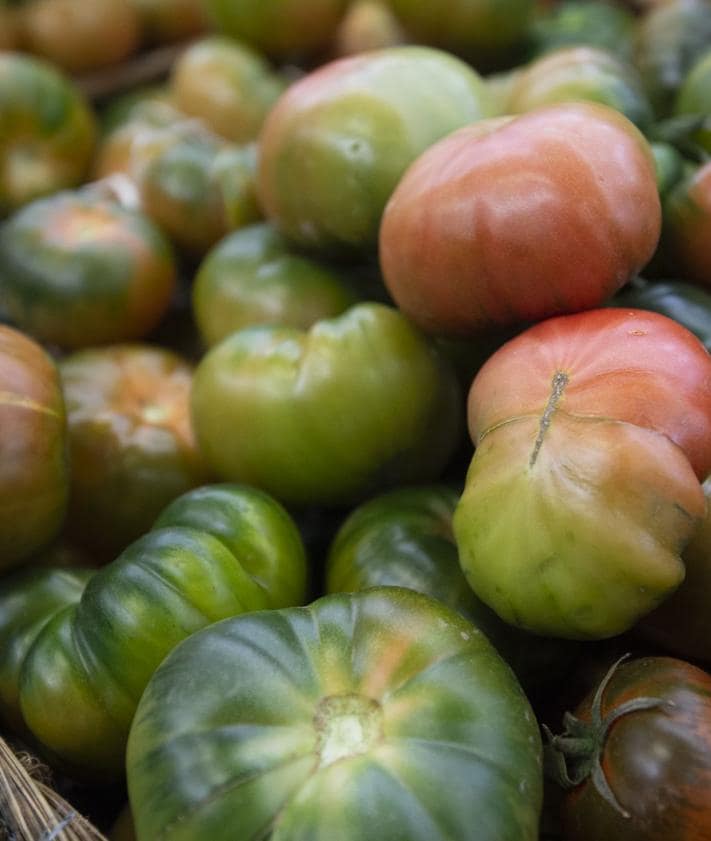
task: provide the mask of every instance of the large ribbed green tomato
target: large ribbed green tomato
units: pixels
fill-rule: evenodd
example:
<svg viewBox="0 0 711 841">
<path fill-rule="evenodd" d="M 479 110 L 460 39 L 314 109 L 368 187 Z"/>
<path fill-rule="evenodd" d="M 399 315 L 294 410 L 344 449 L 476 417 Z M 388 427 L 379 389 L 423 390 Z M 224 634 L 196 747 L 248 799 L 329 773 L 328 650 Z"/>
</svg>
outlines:
<svg viewBox="0 0 711 841">
<path fill-rule="evenodd" d="M 14 722 L 20 720 L 46 755 L 79 777 L 98 779 L 122 776 L 127 733 L 138 701 L 153 671 L 176 644 L 205 625 L 248 611 L 299 604 L 305 596 L 305 552 L 298 529 L 286 511 L 268 495 L 251 488 L 229 485 L 206 486 L 183 495 L 164 510 L 152 530 L 131 545 L 115 560 L 94 575 L 76 603 L 57 611 L 56 600 L 47 599 L 53 618 L 43 622 L 38 614 L 30 631 L 22 621 L 0 625 L 0 652 L 17 650 L 16 634 L 22 634 L 22 657 L 13 659 L 10 672 L 1 662 L 0 678 L 11 690 L 8 697 L 18 705 L 2 716 Z M 4 597 L 13 600 L 12 589 Z"/>
<path fill-rule="evenodd" d="M 216 624 L 190 638 L 165 660 L 144 693 L 131 729 L 127 757 L 129 791 L 139 841 L 421 841 L 534 841 L 537 837 L 542 785 L 540 743 L 536 720 L 512 673 L 480 632 L 451 610 L 419 593 L 399 588 L 376 588 L 364 593 L 325 596 L 308 607 L 259 612 Z"/>
<path fill-rule="evenodd" d="M 0 571 L 17 565 L 53 539 L 61 528 L 66 508 L 69 486 L 65 405 L 56 366 L 40 345 L 19 331 L 0 324 Z"/>
<path fill-rule="evenodd" d="M 483 81 L 470 66 L 443 51 L 411 46 L 389 48 L 331 62 L 292 85 L 277 102 L 267 118 L 261 134 L 258 192 L 266 214 L 287 236 L 302 245 L 316 249 L 375 249 L 382 210 L 406 167 L 430 145 L 453 130 L 489 115 L 488 93 Z"/>
<path fill-rule="evenodd" d="M 457 445 L 460 426 L 460 394 L 454 373 L 425 337 L 394 308 L 368 302 L 354 306 L 338 317 L 317 322 L 308 331 L 276 325 L 240 329 L 212 348 L 195 369 L 192 393 L 193 422 L 199 445 L 210 467 L 223 479 L 260 486 L 288 504 L 344 505 L 380 488 L 395 484 L 437 478 Z"/>
<path fill-rule="evenodd" d="M 465 488 L 454 516 L 454 530 L 463 569 L 474 591 L 507 621 L 538 633 L 575 638 L 602 638 L 622 633 L 671 594 L 685 576 L 680 553 L 705 514 L 706 503 L 700 482 L 711 470 L 711 358 L 701 342 L 682 326 L 658 313 L 610 308 L 545 320 L 499 348 L 476 375 L 469 396 L 469 428 L 476 447 Z"/>
</svg>

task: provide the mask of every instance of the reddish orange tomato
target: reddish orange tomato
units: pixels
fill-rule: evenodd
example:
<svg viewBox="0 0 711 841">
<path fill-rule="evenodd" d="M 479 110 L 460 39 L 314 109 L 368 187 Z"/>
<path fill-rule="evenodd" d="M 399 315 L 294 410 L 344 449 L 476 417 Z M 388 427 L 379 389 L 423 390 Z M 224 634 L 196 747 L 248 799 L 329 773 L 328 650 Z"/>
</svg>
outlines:
<svg viewBox="0 0 711 841">
<path fill-rule="evenodd" d="M 627 118 L 606 106 L 590 103 L 570 103 L 541 108 L 516 118 L 465 127 L 429 148 L 406 172 L 386 207 L 380 232 L 380 255 L 385 281 L 398 306 L 417 324 L 432 332 L 467 335 L 481 328 L 524 322 L 598 306 L 650 260 L 659 239 L 661 211 L 652 156 L 645 138 Z"/>
</svg>

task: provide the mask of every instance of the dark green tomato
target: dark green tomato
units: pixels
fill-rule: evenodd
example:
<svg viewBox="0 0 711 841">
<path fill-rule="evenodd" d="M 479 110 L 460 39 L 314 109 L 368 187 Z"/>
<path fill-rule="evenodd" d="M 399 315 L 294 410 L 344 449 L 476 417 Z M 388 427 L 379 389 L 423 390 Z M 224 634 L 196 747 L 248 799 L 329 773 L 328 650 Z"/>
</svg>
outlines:
<svg viewBox="0 0 711 841">
<path fill-rule="evenodd" d="M 40 631 L 19 668 L 19 707 L 24 723 L 43 750 L 76 777 L 114 778 L 123 774 L 125 742 L 136 705 L 153 671 L 176 644 L 205 625 L 248 611 L 299 603 L 304 597 L 306 568 L 303 544 L 295 524 L 276 501 L 260 491 L 240 486 L 207 486 L 190 493 L 160 518 L 157 527 L 129 546 L 116 560 L 95 574 L 77 604 L 57 613 Z M 2 639 L 0 650 L 12 645 L 11 639 Z M 194 502 L 197 514 L 189 509 Z M 201 528 L 188 523 L 199 521 Z"/>
<path fill-rule="evenodd" d="M 635 18 L 628 10 L 603 0 L 565 0 L 539 12 L 531 25 L 530 36 L 531 46 L 535 55 L 565 47 L 586 45 L 608 51 L 617 56 L 625 59 L 631 57 Z"/>
<path fill-rule="evenodd" d="M 264 58 L 243 44 L 228 38 L 214 36 L 201 39 L 190 46 L 178 59 L 172 67 L 170 85 L 173 101 L 176 107 L 186 114 L 202 119 L 216 133 L 236 143 L 245 143 L 255 139 L 268 112 L 285 87 L 285 82 L 274 73 Z"/>
<path fill-rule="evenodd" d="M 35 568 L 16 573 L 3 579 L 0 591 L 0 639 L 4 642 L 0 648 L 0 723 L 16 732 L 24 733 L 24 723 L 19 710 L 19 671 L 31 646 L 41 630 L 55 615 L 78 602 L 94 570 L 87 569 Z"/>
<path fill-rule="evenodd" d="M 613 668 L 595 691 L 590 693 L 573 715 L 567 717 L 567 731 L 552 742 L 560 757 L 567 759 L 564 776 L 570 789 L 563 802 L 562 816 L 564 841 L 609 841 L 616 838 L 634 841 L 704 841 L 711 836 L 711 807 L 707 792 L 711 783 L 711 675 L 683 661 L 665 657 L 646 657 Z"/>
<path fill-rule="evenodd" d="M 244 42 L 274 58 L 284 58 L 320 50 L 330 42 L 348 5 L 348 0 L 239 0 L 205 0 L 205 5 L 215 27 L 220 32 L 235 40 Z"/>
<path fill-rule="evenodd" d="M 711 161 L 691 170 L 681 179 L 667 195 L 664 205 L 664 222 L 661 245 L 676 275 L 683 279 L 711 288 Z"/>
<path fill-rule="evenodd" d="M 259 223 L 227 235 L 206 257 L 198 271 L 193 289 L 193 306 L 196 323 L 206 345 L 211 347 L 236 330 L 253 325 L 269 323 L 306 329 L 319 320 L 336 316 L 355 303 L 356 297 L 352 289 L 334 272 L 321 263 L 295 252 L 273 226 Z"/>
<path fill-rule="evenodd" d="M 22 333 L 0 324 L 0 572 L 20 564 L 51 541 L 61 528 L 65 513 L 69 487 L 66 414 L 58 373 L 55 365 L 39 344 Z"/>
<path fill-rule="evenodd" d="M 711 600 L 711 478 L 703 484 L 707 505 L 706 516 L 682 553 L 686 571 L 685 579 L 675 593 L 658 608 L 642 620 L 637 628 L 642 635 L 681 657 L 698 660 L 711 664 L 711 635 L 709 631 L 709 604 Z"/>
<path fill-rule="evenodd" d="M 167 310 L 175 284 L 175 262 L 170 245 L 158 228 L 142 212 L 125 209 L 115 202 L 91 192 L 63 192 L 31 203 L 14 214 L 0 229 L 0 271 L 2 275 L 0 298 L 3 307 L 19 327 L 42 341 L 68 348 L 77 348 L 141 338 L 153 329 Z"/>
<path fill-rule="evenodd" d="M 711 292 L 690 284 L 679 281 L 646 282 L 638 279 L 615 295 L 608 302 L 610 306 L 635 308 L 654 311 L 667 316 L 681 324 L 697 336 L 711 353 Z"/>
<path fill-rule="evenodd" d="M 512 673 L 479 631 L 442 604 L 405 588 L 376 588 L 364 593 L 325 596 L 308 607 L 260 612 L 217 624 L 185 641 L 162 665 L 146 689 L 132 725 L 127 754 L 128 785 L 139 841 L 184 841 L 207 838 L 217 841 L 335 841 L 532 841 L 537 838 L 541 795 L 540 739 L 531 709 Z"/>
<path fill-rule="evenodd" d="M 406 168 L 428 147 L 451 131 L 488 115 L 490 107 L 486 84 L 470 66 L 443 51 L 422 47 L 395 47 L 338 60 L 323 66 L 292 85 L 278 101 L 265 122 L 260 141 L 258 193 L 266 215 L 284 234 L 299 244 L 313 249 L 362 252 L 375 250 L 382 210 Z"/>
<path fill-rule="evenodd" d="M 674 110 L 676 114 L 693 114 L 704 115 L 707 119 L 703 126 L 693 135 L 693 140 L 708 152 L 711 152 L 711 48 L 702 53 L 685 77 L 678 91 Z"/>
<path fill-rule="evenodd" d="M 592 47 L 578 46 L 557 49 L 535 60 L 517 76 L 508 100 L 509 109 L 516 114 L 557 103 L 583 100 L 601 103 L 622 113 L 638 126 L 645 126 L 652 121 L 652 110 L 635 69 L 609 52 Z"/>
<path fill-rule="evenodd" d="M 171 238 L 180 248 L 195 256 L 201 256 L 231 229 L 257 220 L 260 216 L 255 197 L 256 158 L 253 147 L 238 147 L 227 143 L 203 130 L 192 136 L 181 137 L 179 132 L 137 173 L 140 193 L 145 211 Z"/>
<path fill-rule="evenodd" d="M 649 96 L 658 113 L 664 115 L 670 111 L 677 93 L 690 69 L 702 53 L 706 51 L 711 40 L 711 5 L 705 0 L 669 0 L 648 11 L 639 21 L 635 41 L 635 62 L 640 72 Z"/>
<path fill-rule="evenodd" d="M 355 509 L 342 524 L 329 549 L 326 571 L 326 589 L 328 593 L 359 591 L 376 586 L 406 587 L 436 598 L 468 619 L 485 634 L 505 660 L 511 665 L 525 689 L 532 691 L 557 680 L 578 654 L 579 647 L 569 642 L 530 635 L 505 623 L 473 593 L 461 569 L 452 528 L 452 518 L 459 496 L 453 489 L 440 485 L 395 490 L 372 499 Z"/>
<path fill-rule="evenodd" d="M 443 469 L 457 444 L 461 426 L 461 395 L 453 373 L 428 340 L 394 308 L 371 303 L 354 306 L 339 317 L 317 322 L 309 331 L 277 326 L 246 328 L 230 335 L 207 354 L 196 369 L 192 393 L 193 420 L 199 445 L 210 467 L 222 478 L 263 487 L 281 500 L 295 504 L 341 505 L 352 502 L 375 490 L 393 485 L 436 478 Z"/>
<path fill-rule="evenodd" d="M 66 356 L 59 364 L 67 410 L 70 443 L 71 487 L 67 526 L 75 541 L 108 560 L 149 529 L 162 509 L 175 498 L 206 481 L 209 473 L 197 447 L 190 418 L 190 394 L 193 368 L 176 354 L 150 345 L 119 345 L 106 348 L 82 351 Z"/>
<path fill-rule="evenodd" d="M 535 4 L 533 0 L 441 0 L 437 3 L 427 3 L 420 0 L 386 0 L 386 4 L 391 8 L 408 33 L 418 41 L 437 46 L 476 59 L 477 63 L 499 63 L 507 58 L 509 52 L 523 42 L 528 30 Z"/>
<path fill-rule="evenodd" d="M 39 59 L 18 53 L 0 53 L 0 217 L 33 199 L 80 183 L 87 172 L 94 147 L 96 129 L 94 117 L 83 97 L 73 84 L 51 65 Z"/>
</svg>

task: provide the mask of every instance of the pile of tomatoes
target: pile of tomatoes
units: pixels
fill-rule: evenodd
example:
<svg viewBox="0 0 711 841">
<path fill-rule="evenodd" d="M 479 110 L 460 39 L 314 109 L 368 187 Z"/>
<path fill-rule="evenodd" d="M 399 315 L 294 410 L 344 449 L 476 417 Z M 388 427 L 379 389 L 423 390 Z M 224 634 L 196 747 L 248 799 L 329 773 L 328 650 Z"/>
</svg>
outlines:
<svg viewBox="0 0 711 841">
<path fill-rule="evenodd" d="M 706 0 L 539 0 L 29 0 L 0 3 L 0 725 L 3 737 L 36 753 L 113 841 L 299 841 L 577 841 L 711 839 L 711 356 L 711 4 Z M 85 80 L 161 44 L 183 44 L 164 79 L 91 101 Z M 0 831 L 24 838 L 2 813 Z"/>
</svg>

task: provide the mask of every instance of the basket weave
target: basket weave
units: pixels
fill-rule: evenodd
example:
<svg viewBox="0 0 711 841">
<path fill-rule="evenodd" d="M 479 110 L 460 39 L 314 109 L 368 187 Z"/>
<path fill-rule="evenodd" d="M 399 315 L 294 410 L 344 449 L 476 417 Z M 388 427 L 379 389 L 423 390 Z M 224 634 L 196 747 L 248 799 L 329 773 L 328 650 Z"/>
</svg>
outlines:
<svg viewBox="0 0 711 841">
<path fill-rule="evenodd" d="M 48 785 L 49 780 L 48 771 L 36 758 L 25 752 L 15 753 L 4 739 L 0 736 L 0 841 L 107 841 L 106 837 L 92 825 Z"/>
</svg>

